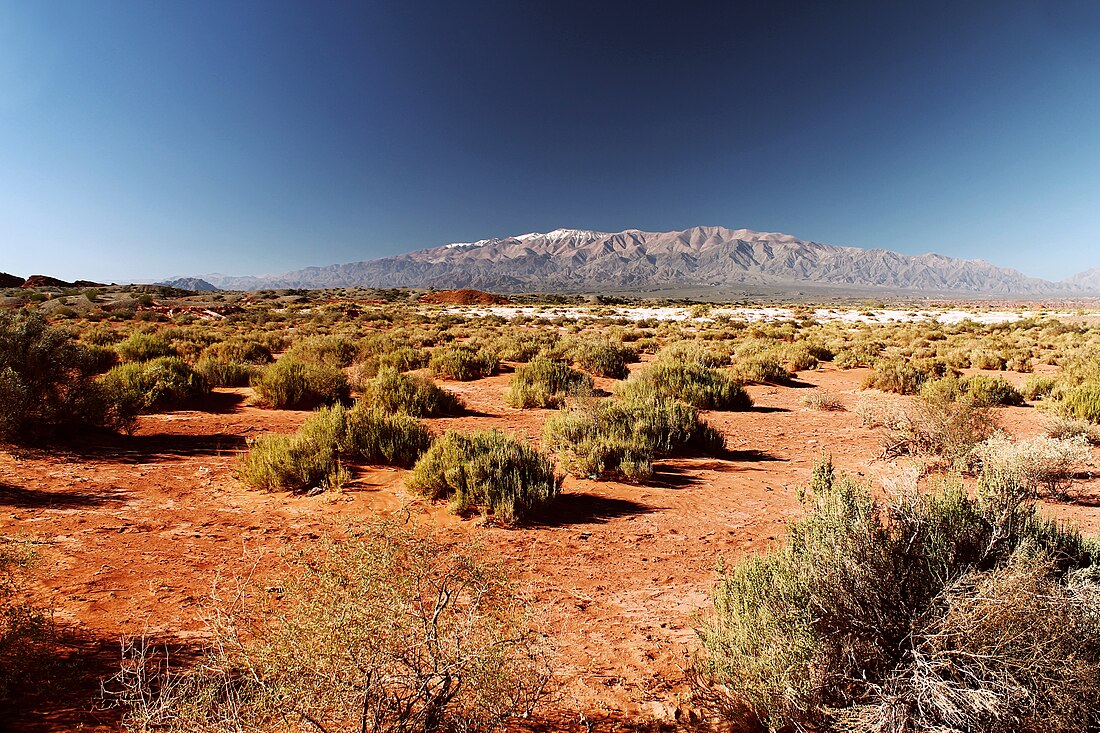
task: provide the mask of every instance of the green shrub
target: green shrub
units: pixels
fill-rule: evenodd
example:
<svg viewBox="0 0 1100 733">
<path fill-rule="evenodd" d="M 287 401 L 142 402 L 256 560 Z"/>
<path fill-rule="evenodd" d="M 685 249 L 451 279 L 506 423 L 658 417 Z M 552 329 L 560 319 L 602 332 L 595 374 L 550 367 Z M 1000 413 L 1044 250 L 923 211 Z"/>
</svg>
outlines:
<svg viewBox="0 0 1100 733">
<path fill-rule="evenodd" d="M 257 365 L 270 363 L 273 359 L 271 349 L 265 344 L 257 340 L 233 338 L 207 346 L 201 354 L 201 358 L 209 358 L 218 362 L 236 364 L 250 364 Z"/>
<path fill-rule="evenodd" d="M 202 376 L 196 373 L 180 357 L 160 357 L 150 361 L 125 363 L 113 368 L 101 377 L 100 382 L 113 403 L 118 404 L 124 414 L 135 414 L 182 407 L 209 394 L 209 386 Z"/>
<path fill-rule="evenodd" d="M 767 384 L 776 384 L 781 385 L 790 384 L 794 379 L 794 375 L 782 365 L 777 357 L 771 356 L 750 356 L 742 358 L 735 358 L 731 372 L 735 380 L 742 383 Z"/>
<path fill-rule="evenodd" d="M 973 375 L 962 380 L 963 391 L 981 405 L 1018 406 L 1024 404 L 1024 397 L 1022 393 L 1010 384 L 1002 377 L 996 377 L 992 378 L 984 375 Z"/>
<path fill-rule="evenodd" d="M 338 487 L 348 476 L 342 462 L 349 461 L 405 467 L 411 466 L 428 447 L 430 439 L 425 426 L 414 418 L 406 415 L 388 415 L 360 403 L 349 409 L 337 405 L 322 408 L 310 417 L 294 435 L 265 435 L 250 442 L 248 451 L 238 467 L 238 478 L 247 485 L 269 491 L 283 490 L 300 491 L 316 488 Z"/>
<path fill-rule="evenodd" d="M 1084 420 L 1093 423 L 1100 423 L 1100 383 L 1086 383 L 1064 390 L 1058 398 L 1057 407 L 1060 414 L 1066 417 Z"/>
<path fill-rule="evenodd" d="M 1043 399 L 1051 395 L 1057 385 L 1053 378 L 1039 376 L 1034 374 L 1029 376 L 1025 382 L 1022 392 L 1025 397 L 1030 400 L 1036 400 Z"/>
<path fill-rule="evenodd" d="M 40 314 L 19 314 L 0 312 L 0 440 L 35 441 L 94 427 L 118 427 L 119 417 L 95 377 L 101 366 L 100 358 L 75 340 L 67 331 L 51 327 Z"/>
<path fill-rule="evenodd" d="M 686 451 L 715 452 L 724 449 L 724 440 L 718 432 L 700 419 L 695 408 L 683 402 L 651 395 L 633 395 L 627 398 L 614 398 L 587 402 L 554 416 L 547 422 L 544 430 L 546 443 L 563 454 L 568 470 L 575 475 L 603 477 L 616 476 L 634 480 L 649 478 L 652 474 L 652 459 L 657 456 L 667 456 Z"/>
<path fill-rule="evenodd" d="M 260 373 L 260 367 L 252 363 L 238 362 L 228 362 L 214 356 L 204 356 L 196 363 L 194 369 L 196 373 L 202 376 L 211 387 L 237 387 L 248 386 Z"/>
<path fill-rule="evenodd" d="M 561 481 L 555 474 L 550 460 L 531 446 L 495 431 L 466 434 L 448 431 L 432 445 L 416 464 L 406 483 L 409 490 L 432 500 L 448 499 L 453 512 L 462 513 L 482 506 L 501 520 L 509 523 L 526 518 L 557 497 Z"/>
<path fill-rule="evenodd" d="M 632 395 L 650 395 L 666 399 L 679 399 L 699 409 L 728 410 L 749 410 L 752 406 L 752 400 L 742 386 L 725 372 L 690 362 L 676 362 L 660 360 L 654 363 L 642 372 L 637 373 L 619 386 L 618 393 L 627 399 Z"/>
<path fill-rule="evenodd" d="M 430 357 L 429 352 L 423 349 L 405 346 L 379 353 L 373 354 L 355 364 L 353 368 L 353 373 L 357 382 L 361 383 L 376 376 L 384 369 L 391 369 L 401 372 L 405 372 L 422 368 L 428 365 Z"/>
<path fill-rule="evenodd" d="M 835 473 L 828 460 L 815 467 L 812 485 L 804 496 L 805 516 L 789 524 L 787 545 L 720 570 L 711 612 L 698 631 L 703 647 L 693 675 L 699 699 L 722 716 L 773 729 L 840 729 L 858 731 L 1070 731 L 1100 724 L 1100 589 L 1091 575 L 1078 569 L 1093 568 L 1099 548 L 1076 533 L 1039 517 L 1015 484 L 1001 476 L 985 476 L 974 499 L 957 482 L 940 486 L 924 496 L 909 494 L 885 504 L 874 499 L 869 489 Z"/>
<path fill-rule="evenodd" d="M 892 392 L 904 395 L 918 394 L 926 381 L 944 377 L 954 373 L 946 363 L 938 360 L 921 360 L 909 361 L 898 359 L 882 359 L 875 363 L 872 372 L 864 379 L 863 389 L 873 388 L 886 392 Z"/>
<path fill-rule="evenodd" d="M 283 358 L 288 358 L 292 361 L 326 365 L 330 367 L 341 368 L 349 366 L 354 362 L 359 353 L 359 344 L 341 337 L 331 336 L 316 336 L 302 339 L 294 342 L 286 352 Z"/>
<path fill-rule="evenodd" d="M 571 368 L 567 364 L 544 357 L 537 357 L 526 364 L 521 364 L 516 370 L 504 399 L 510 405 L 517 408 L 536 407 L 551 408 L 560 406 L 567 397 L 575 397 L 590 394 L 593 387 L 592 378 Z"/>
<path fill-rule="evenodd" d="M 403 374 L 391 368 L 385 368 L 373 379 L 362 385 L 362 401 L 389 413 L 399 413 L 419 417 L 435 417 L 461 414 L 465 408 L 462 400 L 452 393 L 441 388 L 428 378 L 418 375 Z"/>
<path fill-rule="evenodd" d="M 136 332 L 114 346 L 123 362 L 142 362 L 163 357 L 178 356 L 176 351 L 169 340 L 162 335 L 152 333 Z"/>
<path fill-rule="evenodd" d="M 658 352 L 655 361 L 676 364 L 690 364 L 705 367 L 720 367 L 730 365 L 730 355 L 728 351 L 717 347 L 709 347 L 693 341 L 680 341 L 672 344 Z"/>
<path fill-rule="evenodd" d="M 429 362 L 429 367 L 435 376 L 458 381 L 469 381 L 492 375 L 499 368 L 499 359 L 487 349 L 477 349 L 464 345 L 448 345 L 438 348 L 433 352 Z"/>
<path fill-rule="evenodd" d="M 586 371 L 597 376 L 616 379 L 625 378 L 629 372 L 626 364 L 638 361 L 637 353 L 632 349 L 619 343 L 596 339 L 578 339 L 569 344 L 568 357 Z"/>
<path fill-rule="evenodd" d="M 270 407 L 281 409 L 310 409 L 319 405 L 350 401 L 350 389 L 346 376 L 339 368 L 320 363 L 297 361 L 285 356 L 262 370 L 253 380 L 252 385 L 260 402 Z"/>
</svg>

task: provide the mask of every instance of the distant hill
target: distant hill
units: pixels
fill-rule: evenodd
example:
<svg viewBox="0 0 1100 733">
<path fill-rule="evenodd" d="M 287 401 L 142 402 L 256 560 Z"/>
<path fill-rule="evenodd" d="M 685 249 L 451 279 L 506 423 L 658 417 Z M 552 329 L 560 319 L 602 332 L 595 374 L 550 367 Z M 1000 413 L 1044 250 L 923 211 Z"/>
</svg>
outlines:
<svg viewBox="0 0 1100 733">
<path fill-rule="evenodd" d="M 720 227 L 695 227 L 681 231 L 653 232 L 630 230 L 614 233 L 567 229 L 451 244 L 387 258 L 299 270 L 285 274 L 250 277 L 208 275 L 203 278 L 222 289 L 249 290 L 262 288 L 391 287 L 473 288 L 498 292 L 638 290 L 735 286 L 793 286 L 813 284 L 854 289 L 883 289 L 946 293 L 1000 295 L 1076 294 L 1081 288 L 1073 283 L 1053 283 L 981 261 L 956 259 L 935 254 L 909 256 L 887 250 L 837 246 L 800 239 L 790 235 Z"/>
<path fill-rule="evenodd" d="M 172 287 L 183 290 L 199 292 L 217 291 L 219 288 L 204 279 L 192 277 L 185 277 L 156 283 L 154 284 Z"/>
<path fill-rule="evenodd" d="M 1091 294 L 1100 294 L 1100 266 L 1083 272 L 1066 279 L 1066 283 L 1076 288 Z"/>
</svg>

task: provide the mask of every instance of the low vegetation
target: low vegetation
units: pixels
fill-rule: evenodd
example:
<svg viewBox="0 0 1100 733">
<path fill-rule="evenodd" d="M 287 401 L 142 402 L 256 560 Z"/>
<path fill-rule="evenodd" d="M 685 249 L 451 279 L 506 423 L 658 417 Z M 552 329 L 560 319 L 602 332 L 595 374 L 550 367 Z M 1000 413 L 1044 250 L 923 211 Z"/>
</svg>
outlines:
<svg viewBox="0 0 1100 733">
<path fill-rule="evenodd" d="M 439 387 L 429 378 L 416 374 L 405 374 L 391 368 L 385 368 L 374 377 L 361 385 L 361 401 L 389 413 L 397 413 L 419 417 L 435 417 L 461 414 L 465 408 L 462 400 L 452 393 Z"/>
<path fill-rule="evenodd" d="M 409 467 L 427 449 L 430 439 L 427 430 L 416 418 L 405 415 L 391 415 L 358 403 L 349 410 L 340 405 L 319 409 L 294 435 L 275 434 L 262 436 L 252 441 L 238 468 L 238 477 L 247 485 L 267 491 L 287 490 L 292 491 L 337 488 L 349 477 L 345 463 L 350 462 Z"/>
<path fill-rule="evenodd" d="M 447 500 L 452 511 L 462 513 L 481 508 L 503 522 L 510 523 L 528 518 L 553 501 L 559 492 L 561 480 L 555 473 L 549 458 L 527 444 L 496 431 L 465 433 L 449 431 L 433 443 L 415 465 L 406 482 L 409 490 L 431 500 Z"/>
<path fill-rule="evenodd" d="M 658 361 L 621 384 L 618 389 L 618 394 L 627 399 L 678 399 L 700 409 L 735 411 L 751 409 L 753 403 L 748 394 L 740 384 L 724 371 L 690 362 L 678 362 L 668 359 Z"/>
<path fill-rule="evenodd" d="M 348 730 L 395 733 L 458 731 L 484 733 L 501 730 L 511 719 L 527 717 L 545 695 L 550 676 L 548 646 L 532 628 L 532 615 L 499 566 L 485 561 L 475 548 L 463 548 L 389 524 L 377 523 L 353 530 L 339 542 L 327 538 L 283 559 L 284 577 L 276 579 L 277 596 L 254 583 L 240 581 L 230 601 L 215 599 L 210 612 L 207 643 L 200 663 L 188 668 L 175 667 L 167 654 L 130 639 L 124 646 L 122 670 L 104 685 L 107 699 L 123 709 L 126 728 L 137 731 L 227 731 Z"/>
<path fill-rule="evenodd" d="M 432 353 L 429 363 L 429 368 L 436 377 L 460 381 L 471 381 L 492 375 L 499 367 L 499 358 L 487 348 L 477 349 L 464 345 L 448 345 L 437 349 Z"/>
<path fill-rule="evenodd" d="M 513 407 L 520 408 L 534 407 L 551 408 L 559 407 L 569 397 L 582 397 L 591 394 L 593 387 L 592 379 L 587 375 L 573 369 L 567 364 L 544 357 L 536 357 L 528 363 L 518 366 L 512 379 L 505 397 L 506 402 Z"/>
<path fill-rule="evenodd" d="M 317 362 L 299 361 L 287 356 L 264 369 L 252 382 L 257 400 L 263 405 L 278 409 L 310 409 L 323 405 L 348 402 L 350 398 L 350 386 L 344 373 L 337 367 Z"/>
<path fill-rule="evenodd" d="M 804 500 L 806 515 L 789 526 L 786 546 L 721 570 L 710 613 L 698 632 L 703 645 L 694 676 L 699 700 L 719 717 L 774 729 L 838 729 L 854 731 L 1078 731 L 1100 723 L 1100 588 L 1095 581 L 1096 543 L 1040 517 L 1011 473 L 984 473 L 975 499 L 951 481 L 924 495 L 910 494 L 884 503 L 824 462 L 818 465 Z"/>
</svg>

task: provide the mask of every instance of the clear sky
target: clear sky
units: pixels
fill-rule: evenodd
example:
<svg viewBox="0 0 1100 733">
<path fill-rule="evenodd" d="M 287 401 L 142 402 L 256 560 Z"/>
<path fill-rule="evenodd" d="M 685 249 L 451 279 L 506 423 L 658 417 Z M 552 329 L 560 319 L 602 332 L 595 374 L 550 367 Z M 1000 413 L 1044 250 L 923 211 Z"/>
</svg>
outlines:
<svg viewBox="0 0 1100 733">
<path fill-rule="evenodd" d="M 449 242 L 558 228 L 671 230 L 702 224 L 780 231 L 823 242 L 984 259 L 1055 280 L 1100 264 L 1100 3 L 1072 0 L 1044 2 L 629 2 L 311 2 L 0 0 L 0 271 L 119 281 L 208 273 L 257 274 L 378 257 Z"/>
</svg>

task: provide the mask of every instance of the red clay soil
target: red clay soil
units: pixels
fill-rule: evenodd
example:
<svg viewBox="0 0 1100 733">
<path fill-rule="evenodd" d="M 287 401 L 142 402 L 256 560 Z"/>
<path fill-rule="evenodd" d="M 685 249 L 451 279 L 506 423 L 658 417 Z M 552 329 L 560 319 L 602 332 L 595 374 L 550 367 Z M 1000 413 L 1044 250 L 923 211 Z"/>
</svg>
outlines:
<svg viewBox="0 0 1100 733">
<path fill-rule="evenodd" d="M 510 529 L 452 515 L 405 492 L 402 469 L 363 468 L 341 492 L 309 497 L 249 490 L 236 481 L 232 470 L 247 439 L 268 432 L 292 432 L 308 413 L 261 409 L 248 404 L 249 389 L 223 389 L 207 409 L 146 416 L 134 436 L 113 438 L 64 453 L 0 454 L 0 534 L 34 540 L 42 554 L 34 594 L 57 609 L 57 620 L 65 625 L 69 676 L 60 687 L 25 695 L 9 720 L 12 731 L 111 729 L 117 714 L 93 709 L 99 678 L 118 668 L 118 637 L 143 634 L 188 650 L 202 637 L 204 605 L 216 580 L 278 572 L 280 550 L 308 544 L 354 520 L 391 516 L 477 543 L 504 562 L 525 593 L 548 611 L 548 626 L 558 641 L 557 686 L 549 711 L 526 725 L 533 730 L 586 730 L 627 730 L 644 718 L 670 720 L 688 698 L 682 670 L 694 648 L 694 618 L 706 606 L 717 560 L 765 550 L 783 539 L 785 522 L 800 512 L 797 493 L 821 453 L 830 452 L 841 471 L 877 479 L 897 473 L 901 466 L 879 460 L 880 441 L 852 411 L 818 412 L 799 404 L 806 388 L 750 387 L 757 408 L 746 413 L 709 412 L 705 417 L 727 437 L 728 455 L 661 461 L 656 479 L 643 485 L 569 478 L 554 512 L 535 525 Z M 510 409 L 503 400 L 508 374 L 471 382 L 445 384 L 467 402 L 468 416 L 430 421 L 432 430 L 496 428 L 537 441 L 550 410 Z M 864 371 L 827 369 L 800 374 L 804 384 L 823 387 L 852 408 Z M 1100 530 L 1100 506 L 1095 503 L 1047 506 L 1054 515 Z M 1007 408 L 1002 415 L 1010 433 L 1029 435 L 1038 432 L 1042 417 L 1035 408 Z"/>
<path fill-rule="evenodd" d="M 508 299 L 500 296 L 472 289 L 460 289 L 456 290 L 439 291 L 426 294 L 419 299 L 419 303 L 430 304 L 459 305 L 505 305 L 511 303 Z"/>
</svg>

